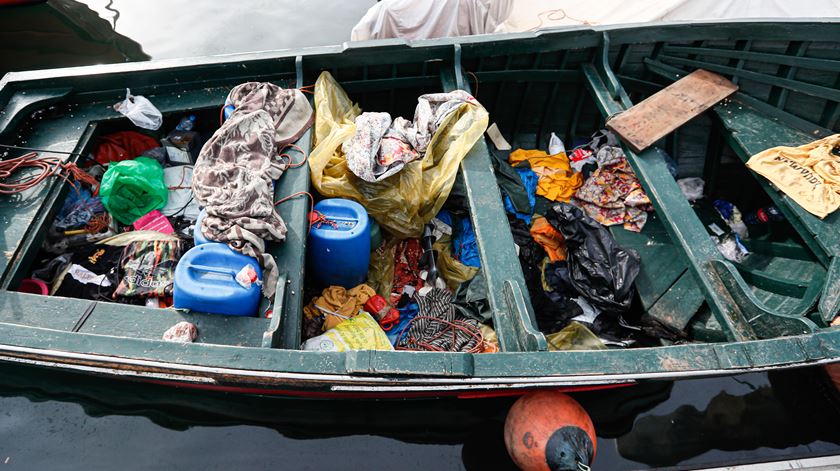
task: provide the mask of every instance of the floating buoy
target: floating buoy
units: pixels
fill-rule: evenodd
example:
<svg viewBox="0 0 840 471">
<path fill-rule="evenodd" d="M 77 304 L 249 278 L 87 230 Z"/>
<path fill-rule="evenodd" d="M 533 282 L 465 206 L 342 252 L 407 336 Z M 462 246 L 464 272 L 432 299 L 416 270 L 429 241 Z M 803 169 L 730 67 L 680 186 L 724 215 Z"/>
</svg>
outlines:
<svg viewBox="0 0 840 471">
<path fill-rule="evenodd" d="M 529 393 L 517 400 L 509 411 L 505 423 L 505 444 L 508 452 L 516 465 L 524 471 L 587 471 L 594 459 L 596 449 L 596 438 L 594 426 L 589 416 L 579 403 L 567 395 L 556 391 L 539 391 Z"/>
</svg>

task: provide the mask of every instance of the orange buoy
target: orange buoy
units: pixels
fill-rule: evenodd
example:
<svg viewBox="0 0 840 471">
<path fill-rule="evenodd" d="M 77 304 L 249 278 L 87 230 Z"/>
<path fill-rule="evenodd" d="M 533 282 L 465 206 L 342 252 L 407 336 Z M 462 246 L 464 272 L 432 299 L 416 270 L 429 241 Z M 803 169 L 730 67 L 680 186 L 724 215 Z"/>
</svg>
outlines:
<svg viewBox="0 0 840 471">
<path fill-rule="evenodd" d="M 577 471 L 588 470 L 594 458 L 596 450 L 596 438 L 594 426 L 589 416 L 579 403 L 566 394 L 554 391 L 538 391 L 529 393 L 517 400 L 509 411 L 505 423 L 505 445 L 515 464 L 521 469 L 527 471 Z"/>
</svg>

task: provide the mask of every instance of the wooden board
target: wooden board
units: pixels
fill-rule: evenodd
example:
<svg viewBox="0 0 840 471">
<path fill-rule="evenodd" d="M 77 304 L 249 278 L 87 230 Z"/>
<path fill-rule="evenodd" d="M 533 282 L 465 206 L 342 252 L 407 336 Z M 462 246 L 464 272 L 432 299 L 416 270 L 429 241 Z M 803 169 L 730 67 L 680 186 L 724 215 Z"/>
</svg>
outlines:
<svg viewBox="0 0 840 471">
<path fill-rule="evenodd" d="M 660 139 L 736 91 L 739 87 L 724 77 L 705 70 L 699 69 L 686 76 L 622 113 L 607 121 L 606 126 L 621 137 L 634 151 L 639 152 L 645 149 Z"/>
</svg>

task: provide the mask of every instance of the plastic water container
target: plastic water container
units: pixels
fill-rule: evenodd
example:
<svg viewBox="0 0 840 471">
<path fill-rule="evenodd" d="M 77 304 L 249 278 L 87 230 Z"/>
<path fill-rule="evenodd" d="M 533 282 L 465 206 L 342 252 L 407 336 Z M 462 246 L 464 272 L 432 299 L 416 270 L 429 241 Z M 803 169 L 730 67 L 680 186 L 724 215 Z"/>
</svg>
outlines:
<svg viewBox="0 0 840 471">
<path fill-rule="evenodd" d="M 235 252 L 225 244 L 210 242 L 192 248 L 179 260 L 175 273 L 173 299 L 174 307 L 209 313 L 239 316 L 256 316 L 261 294 L 260 284 L 254 283 L 248 288 L 243 287 L 236 279 L 237 273 L 249 264 L 256 270 L 258 279 L 262 280 L 262 273 L 256 259 Z"/>
<path fill-rule="evenodd" d="M 203 244 L 211 242 L 205 237 L 201 231 L 201 226 L 202 222 L 206 215 L 206 210 L 202 208 L 196 220 L 193 231 L 194 240 L 194 244 L 197 246 Z"/>
<path fill-rule="evenodd" d="M 316 223 L 311 228 L 307 250 L 308 268 L 318 282 L 330 286 L 342 286 L 349 289 L 366 281 L 370 256 L 371 235 L 369 217 L 364 207 L 357 203 L 346 199 L 326 199 L 319 202 L 314 209 L 324 215 L 328 222 Z"/>
</svg>

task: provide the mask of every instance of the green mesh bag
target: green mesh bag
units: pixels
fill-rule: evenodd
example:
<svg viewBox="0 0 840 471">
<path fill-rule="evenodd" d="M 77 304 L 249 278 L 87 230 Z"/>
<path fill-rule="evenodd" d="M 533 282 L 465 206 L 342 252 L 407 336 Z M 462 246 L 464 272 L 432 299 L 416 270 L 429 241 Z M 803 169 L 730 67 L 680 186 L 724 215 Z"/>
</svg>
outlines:
<svg viewBox="0 0 840 471">
<path fill-rule="evenodd" d="M 164 207 L 168 198 L 168 190 L 164 182 L 164 174 L 163 169 L 157 161 L 146 157 L 138 157 L 132 160 L 111 163 L 102 180 L 99 193 L 104 206 L 113 217 L 122 224 L 131 224 L 144 215 L 151 211 Z"/>
</svg>

